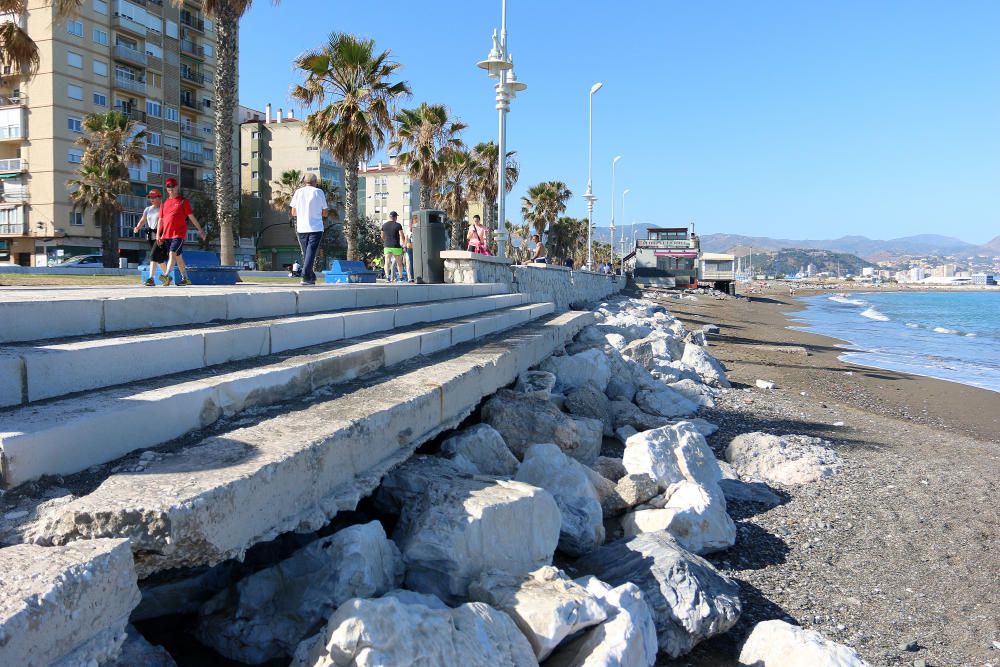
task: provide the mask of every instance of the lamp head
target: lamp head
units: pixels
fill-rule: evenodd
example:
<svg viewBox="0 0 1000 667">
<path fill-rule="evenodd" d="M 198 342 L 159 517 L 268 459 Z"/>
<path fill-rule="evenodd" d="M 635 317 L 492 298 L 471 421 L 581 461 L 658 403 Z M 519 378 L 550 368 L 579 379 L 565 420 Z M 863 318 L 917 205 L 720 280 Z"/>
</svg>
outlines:
<svg viewBox="0 0 1000 667">
<path fill-rule="evenodd" d="M 592 95 L 602 88 L 603 87 L 603 83 L 602 82 L 598 82 L 593 85 L 590 90 L 590 94 Z"/>
<path fill-rule="evenodd" d="M 497 39 L 496 31 L 494 31 L 493 40 L 493 45 L 486 59 L 477 64 L 479 67 L 488 71 L 491 78 L 499 78 L 501 72 L 511 69 L 512 65 L 503 55 L 502 48 Z"/>
<path fill-rule="evenodd" d="M 618 164 L 616 163 L 622 159 L 622 157 L 620 155 L 613 158 L 613 165 Z"/>
<path fill-rule="evenodd" d="M 625 194 L 626 196 L 630 191 L 630 189 L 625 189 L 622 194 L 623 198 L 624 198 Z"/>
</svg>

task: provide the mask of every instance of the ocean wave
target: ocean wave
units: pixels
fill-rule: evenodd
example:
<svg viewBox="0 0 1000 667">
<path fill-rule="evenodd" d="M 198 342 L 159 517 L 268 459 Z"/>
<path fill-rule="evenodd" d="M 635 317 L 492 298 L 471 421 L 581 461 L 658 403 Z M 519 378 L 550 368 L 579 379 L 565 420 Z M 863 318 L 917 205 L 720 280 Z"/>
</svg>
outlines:
<svg viewBox="0 0 1000 667">
<path fill-rule="evenodd" d="M 856 299 L 852 299 L 845 297 L 837 295 L 829 296 L 829 300 L 839 303 L 854 305 L 867 305 L 867 302 L 860 300 Z"/>
<path fill-rule="evenodd" d="M 957 330 L 944 327 L 933 327 L 933 331 L 937 333 L 948 334 L 957 334 L 962 333 Z"/>
<path fill-rule="evenodd" d="M 972 332 L 973 333 L 967 333 L 963 335 L 966 337 L 976 337 L 977 335 L 976 333 Z"/>
<path fill-rule="evenodd" d="M 906 325 L 905 326 L 909 328 L 920 328 L 920 325 L 916 323 L 908 322 L 904 324 Z"/>
<path fill-rule="evenodd" d="M 878 311 L 874 308 L 869 308 L 861 313 L 862 316 L 867 318 L 879 321 L 888 321 L 891 319 L 889 317 Z"/>
</svg>

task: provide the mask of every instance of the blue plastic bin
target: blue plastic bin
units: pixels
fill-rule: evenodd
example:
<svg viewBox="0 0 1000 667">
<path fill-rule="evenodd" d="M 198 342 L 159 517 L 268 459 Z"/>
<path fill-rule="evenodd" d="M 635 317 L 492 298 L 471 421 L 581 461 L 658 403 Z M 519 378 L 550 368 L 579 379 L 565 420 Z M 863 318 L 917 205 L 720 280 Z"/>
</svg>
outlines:
<svg viewBox="0 0 1000 667">
<path fill-rule="evenodd" d="M 363 262 L 358 261 L 338 260 L 334 260 L 331 265 L 331 269 L 322 272 L 324 282 L 329 284 L 342 283 L 376 283 L 377 272 L 367 269 Z"/>
<path fill-rule="evenodd" d="M 238 266 L 221 266 L 218 255 L 214 252 L 189 250 L 184 252 L 183 255 L 190 283 L 194 285 L 235 285 L 238 277 Z M 149 276 L 149 264 L 138 266 L 142 282 L 146 282 Z M 174 284 L 182 278 L 179 270 L 175 265 L 170 273 Z M 162 272 L 159 265 L 155 265 L 155 271 L 153 278 L 157 281 Z"/>
</svg>

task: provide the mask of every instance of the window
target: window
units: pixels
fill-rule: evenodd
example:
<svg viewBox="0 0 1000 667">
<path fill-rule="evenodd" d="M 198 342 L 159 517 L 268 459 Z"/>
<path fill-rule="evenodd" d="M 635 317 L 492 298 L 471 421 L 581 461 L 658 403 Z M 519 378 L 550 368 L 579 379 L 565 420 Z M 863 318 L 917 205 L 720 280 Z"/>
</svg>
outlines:
<svg viewBox="0 0 1000 667">
<path fill-rule="evenodd" d="M 158 158 L 147 157 L 148 171 L 152 173 L 162 173 L 162 160 Z"/>
<path fill-rule="evenodd" d="M 82 162 L 83 151 L 79 149 L 75 148 L 70 148 L 68 151 L 68 163 L 79 164 Z"/>
<path fill-rule="evenodd" d="M 214 47 L 208 44 L 202 43 L 202 49 L 203 55 L 208 58 L 214 57 Z"/>
<path fill-rule="evenodd" d="M 67 117 L 68 125 L 68 129 L 73 132 L 82 133 L 82 122 L 80 118 L 74 117 Z"/>
<path fill-rule="evenodd" d="M 104 77 L 108 76 L 108 64 L 104 62 L 95 59 L 93 62 L 93 70 L 96 75 Z"/>
<path fill-rule="evenodd" d="M 84 224 L 83 217 L 83 212 L 79 211 L 71 211 L 69 215 L 69 224 L 75 226 L 81 226 Z"/>
<path fill-rule="evenodd" d="M 165 119 L 169 121 L 175 122 L 179 122 L 180 115 L 178 109 L 175 107 L 166 106 L 165 111 Z"/>
<path fill-rule="evenodd" d="M 146 111 L 147 115 L 158 118 L 162 116 L 162 108 L 160 102 L 155 101 L 151 100 L 146 100 Z"/>
<path fill-rule="evenodd" d="M 147 132 L 147 144 L 153 146 L 161 146 L 161 134 L 154 132 Z"/>
<path fill-rule="evenodd" d="M 260 132 L 258 131 L 252 131 L 251 134 L 251 139 L 258 139 L 260 135 Z"/>
<path fill-rule="evenodd" d="M 307 151 L 318 151 L 319 149 L 318 147 L 314 146 L 309 146 L 308 148 L 307 146 Z"/>
<path fill-rule="evenodd" d="M 93 101 L 95 105 L 104 107 L 107 106 L 107 98 L 105 94 L 95 92 L 93 95 Z"/>
<path fill-rule="evenodd" d="M 70 99 L 81 100 L 83 99 L 83 92 L 81 87 L 73 84 L 67 84 L 67 95 Z"/>
<path fill-rule="evenodd" d="M 210 162 L 214 162 L 214 149 L 203 148 L 203 160 Z"/>
<path fill-rule="evenodd" d="M 83 59 L 81 55 L 71 51 L 67 51 L 67 64 L 72 67 L 82 69 Z"/>
<path fill-rule="evenodd" d="M 178 35 L 178 27 L 177 23 L 167 19 L 165 34 L 170 37 L 177 39 Z"/>
<path fill-rule="evenodd" d="M 83 25 L 82 21 L 76 20 L 70 20 L 66 22 L 67 32 L 72 35 L 79 37 L 83 37 Z"/>
<path fill-rule="evenodd" d="M 100 14 L 107 15 L 108 13 L 108 4 L 103 0 L 93 0 L 93 7 L 94 11 Z"/>
<path fill-rule="evenodd" d="M 259 177 L 259 171 L 252 171 L 251 179 L 258 179 Z"/>
<path fill-rule="evenodd" d="M 168 134 L 164 134 L 162 138 L 163 142 L 163 147 L 174 150 L 180 150 L 180 142 L 178 137 Z"/>
<path fill-rule="evenodd" d="M 162 49 L 158 46 L 148 42 L 145 45 L 146 54 L 157 58 L 162 59 L 163 57 L 163 53 Z"/>
<path fill-rule="evenodd" d="M 252 159 L 258 159 L 259 157 L 259 151 L 252 151 L 252 156 L 251 154 Z"/>
<path fill-rule="evenodd" d="M 179 167 L 177 164 L 167 163 L 163 163 L 163 173 L 166 174 L 176 176 L 179 174 Z"/>
<path fill-rule="evenodd" d="M 94 28 L 92 34 L 94 42 L 103 45 L 109 45 L 109 37 L 107 32 L 96 28 Z"/>
</svg>

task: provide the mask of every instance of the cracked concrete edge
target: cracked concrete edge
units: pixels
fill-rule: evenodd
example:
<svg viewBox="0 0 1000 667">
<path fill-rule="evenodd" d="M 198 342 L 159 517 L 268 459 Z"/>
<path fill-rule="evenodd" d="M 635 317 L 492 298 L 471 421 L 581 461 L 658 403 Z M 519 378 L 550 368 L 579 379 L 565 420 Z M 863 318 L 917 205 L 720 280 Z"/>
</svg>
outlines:
<svg viewBox="0 0 1000 667">
<path fill-rule="evenodd" d="M 173 567 L 211 564 L 242 556 L 249 547 L 288 531 L 311 531 L 322 527 L 339 512 L 354 508 L 361 497 L 370 493 L 389 470 L 407 459 L 418 446 L 458 424 L 476 408 L 483 397 L 514 381 L 519 373 L 536 364 L 594 320 L 592 313 L 566 313 L 512 332 L 503 340 L 491 340 L 459 357 L 424 366 L 416 365 L 409 371 L 292 413 L 279 415 L 255 425 L 216 435 L 137 475 L 113 475 L 91 494 L 55 508 L 27 530 L 28 538 L 42 544 L 67 544 L 75 540 L 125 536 L 131 541 L 140 577 Z M 386 406 L 386 395 L 407 398 Z M 303 445 L 303 432 L 313 432 L 313 437 Z M 344 414 L 361 415 L 346 420 Z"/>
</svg>

